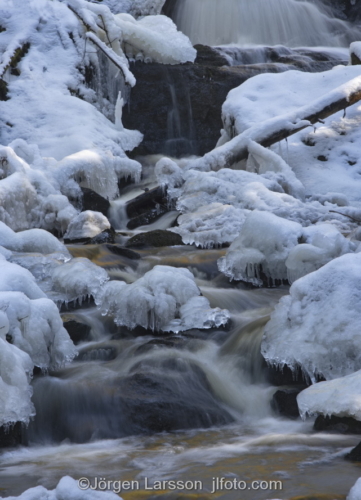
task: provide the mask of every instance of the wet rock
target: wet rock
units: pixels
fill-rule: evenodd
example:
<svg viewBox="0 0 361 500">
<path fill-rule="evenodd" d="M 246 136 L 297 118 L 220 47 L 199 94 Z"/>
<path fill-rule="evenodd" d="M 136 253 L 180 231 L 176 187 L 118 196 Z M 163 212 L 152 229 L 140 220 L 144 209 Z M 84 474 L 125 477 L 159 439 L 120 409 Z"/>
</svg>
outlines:
<svg viewBox="0 0 361 500">
<path fill-rule="evenodd" d="M 89 210 L 97 212 L 100 212 L 107 217 L 107 213 L 110 207 L 110 202 L 94 191 L 88 188 L 82 187 L 82 211 L 86 211 Z"/>
<path fill-rule="evenodd" d="M 213 48 L 205 45 L 198 44 L 193 47 L 197 50 L 197 56 L 194 64 L 199 64 L 218 67 L 225 66 L 229 66 L 229 63 L 224 55 L 223 56 L 220 52 Z"/>
<path fill-rule="evenodd" d="M 168 212 L 168 206 L 161 205 L 154 209 L 153 209 L 146 213 L 133 218 L 127 224 L 127 229 L 133 230 L 140 226 L 147 225 L 151 224 L 157 220 L 163 215 Z"/>
<path fill-rule="evenodd" d="M 352 449 L 349 453 L 345 455 L 345 459 L 354 462 L 361 462 L 361 441 L 357 446 Z"/>
<path fill-rule="evenodd" d="M 167 194 L 166 189 L 160 186 L 152 189 L 145 192 L 133 199 L 126 203 L 126 211 L 129 218 L 131 219 L 147 213 L 157 208 L 157 206 L 167 206 Z"/>
<path fill-rule="evenodd" d="M 318 431 L 322 431 L 338 433 L 345 434 L 361 434 L 361 422 L 356 420 L 351 417 L 347 417 L 327 416 L 319 415 L 316 419 L 314 426 L 314 430 Z"/>
<path fill-rule="evenodd" d="M 178 335 L 176 336 L 171 336 L 163 338 L 159 338 L 153 339 L 138 347 L 135 352 L 136 355 L 151 351 L 155 349 L 170 348 L 184 348 L 187 341 L 188 340 Z"/>
<path fill-rule="evenodd" d="M 6 428 L 3 426 L 0 427 L 0 448 L 6 448 L 15 447 L 23 443 L 23 424 L 20 422 L 16 422 L 15 425 Z"/>
<path fill-rule="evenodd" d="M 116 234 L 115 230 L 112 227 L 103 231 L 86 242 L 83 244 L 96 244 L 113 243 L 115 242 Z"/>
<path fill-rule="evenodd" d="M 264 360 L 264 369 L 266 377 L 269 383 L 275 386 L 301 386 L 306 387 L 309 385 L 305 379 L 300 366 L 297 370 L 293 371 L 286 365 L 282 367 L 277 367 L 273 365 L 266 364 Z"/>
<path fill-rule="evenodd" d="M 301 388 L 295 388 L 284 390 L 278 390 L 273 396 L 271 403 L 272 408 L 281 415 L 292 419 L 296 419 L 300 416 L 297 402 L 297 395 L 305 388 L 305 386 Z"/>
<path fill-rule="evenodd" d="M 182 239 L 180 235 L 166 230 L 156 230 L 138 234 L 134 236 L 129 239 L 126 245 L 128 247 L 142 248 L 151 247 L 159 247 L 170 246 L 183 245 Z"/>
<path fill-rule="evenodd" d="M 127 248 L 123 247 L 119 245 L 111 244 L 107 244 L 106 247 L 108 250 L 114 254 L 133 260 L 138 260 L 142 257 L 141 256 L 140 254 Z"/>
<path fill-rule="evenodd" d="M 361 65 L 361 60 L 355 55 L 357 54 L 351 53 L 351 64 L 354 65 Z"/>
<path fill-rule="evenodd" d="M 79 344 L 81 342 L 87 341 L 91 340 L 90 333 L 91 329 L 89 325 L 80 322 L 73 319 L 67 320 L 66 318 L 63 324 L 64 328 L 66 329 L 71 339 L 75 345 Z"/>
</svg>

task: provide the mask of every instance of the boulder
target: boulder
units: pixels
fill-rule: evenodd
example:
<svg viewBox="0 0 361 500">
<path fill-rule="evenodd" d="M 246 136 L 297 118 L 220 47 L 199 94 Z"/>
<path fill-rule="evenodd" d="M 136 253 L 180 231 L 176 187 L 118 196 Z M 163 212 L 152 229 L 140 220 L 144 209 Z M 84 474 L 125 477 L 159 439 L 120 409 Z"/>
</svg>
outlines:
<svg viewBox="0 0 361 500">
<path fill-rule="evenodd" d="M 110 207 L 110 202 L 94 191 L 88 188 L 81 187 L 82 195 L 82 211 L 86 211 L 89 210 L 102 213 L 103 215 L 107 216 L 107 213 Z"/>
<path fill-rule="evenodd" d="M 178 234 L 170 231 L 164 230 L 154 230 L 148 232 L 140 233 L 134 236 L 129 239 L 126 245 L 128 247 L 142 248 L 153 247 L 159 247 L 170 246 L 183 245 L 182 237 Z"/>
<path fill-rule="evenodd" d="M 345 455 L 345 459 L 354 462 L 361 462 L 361 441 L 357 446 L 352 449 L 349 453 Z"/>
<path fill-rule="evenodd" d="M 81 342 L 87 341 L 91 340 L 90 333 L 91 329 L 89 325 L 80 322 L 74 319 L 67 318 L 66 315 L 63 318 L 63 326 L 67 331 L 71 339 L 75 345 L 79 344 Z"/>
<path fill-rule="evenodd" d="M 6 428 L 3 426 L 0 427 L 0 448 L 8 448 L 17 446 L 23 443 L 23 425 L 21 422 L 17 422 L 12 426 Z"/>
<path fill-rule="evenodd" d="M 300 388 L 296 388 L 281 390 L 276 391 L 272 398 L 271 405 L 274 410 L 281 415 L 293 419 L 299 418 L 299 411 L 297 403 L 297 396 L 301 391 L 304 387 Z"/>
</svg>

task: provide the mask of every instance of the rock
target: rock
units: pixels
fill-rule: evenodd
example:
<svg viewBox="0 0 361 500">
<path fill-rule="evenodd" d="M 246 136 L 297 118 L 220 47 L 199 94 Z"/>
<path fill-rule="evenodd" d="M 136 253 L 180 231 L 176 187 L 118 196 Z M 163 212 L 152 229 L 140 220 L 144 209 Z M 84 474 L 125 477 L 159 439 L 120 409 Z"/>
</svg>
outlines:
<svg viewBox="0 0 361 500">
<path fill-rule="evenodd" d="M 73 243 L 87 243 L 104 232 L 107 236 L 107 242 L 110 239 L 115 237 L 115 233 L 110 224 L 108 219 L 101 213 L 89 210 L 82 212 L 72 219 L 64 236 L 64 244 Z M 100 240 L 103 244 L 104 235 Z"/>
<path fill-rule="evenodd" d="M 127 202 L 126 207 L 126 211 L 129 218 L 131 219 L 147 213 L 154 209 L 156 209 L 158 205 L 162 206 L 166 206 L 168 202 L 167 197 L 167 191 L 162 187 L 160 186 L 153 189 L 147 191 L 133 199 Z"/>
<path fill-rule="evenodd" d="M 314 430 L 318 431 L 322 431 L 338 433 L 345 434 L 361 434 L 361 422 L 356 420 L 351 417 L 347 417 L 327 416 L 319 415 L 316 419 L 314 426 Z"/>
<path fill-rule="evenodd" d="M 351 452 L 345 455 L 345 459 L 350 461 L 357 462 L 361 462 L 361 441 L 357 446 L 352 449 Z"/>
<path fill-rule="evenodd" d="M 281 368 L 277 367 L 273 365 L 268 365 L 264 360 L 264 368 L 266 377 L 268 381 L 271 385 L 278 386 L 285 386 L 283 385 L 292 386 L 302 386 L 306 387 L 306 381 L 300 367 L 294 373 L 286 364 Z"/>
<path fill-rule="evenodd" d="M 170 348 L 177 348 L 179 349 L 184 347 L 187 341 L 184 337 L 172 335 L 173 336 L 169 336 L 162 338 L 157 338 L 153 339 L 138 347 L 135 352 L 135 356 L 155 349 Z"/>
<path fill-rule="evenodd" d="M 138 260 L 142 257 L 140 254 L 131 250 L 127 248 L 121 247 L 120 245 L 108 244 L 107 243 L 106 247 L 109 251 L 117 255 L 133 260 Z"/>
<path fill-rule="evenodd" d="M 86 211 L 89 210 L 102 213 L 103 215 L 107 216 L 107 213 L 110 207 L 110 202 L 94 191 L 90 190 L 92 189 L 82 187 L 81 189 L 83 194 L 82 199 L 82 211 Z"/>
<path fill-rule="evenodd" d="M 114 346 L 110 345 L 99 345 L 101 346 L 89 347 L 85 348 L 80 351 L 78 357 L 75 359 L 78 361 L 105 361 L 103 362 L 114 360 L 117 356 L 117 350 Z"/>
<path fill-rule="evenodd" d="M 351 54 L 351 64 L 354 65 L 361 65 L 361 61 L 357 56 L 356 54 L 352 53 Z"/>
<path fill-rule="evenodd" d="M 84 242 L 84 244 L 101 244 L 108 243 L 113 244 L 115 241 L 116 234 L 115 230 L 111 227 L 110 228 L 103 231 L 99 234 L 95 236 L 88 241 Z"/>
<path fill-rule="evenodd" d="M 215 49 L 211 47 L 204 45 L 198 44 L 193 47 L 197 50 L 197 56 L 194 64 L 199 64 L 218 67 L 225 66 L 229 66 L 229 63 L 226 58 L 219 52 Z"/>
<path fill-rule="evenodd" d="M 151 224 L 157 220 L 163 215 L 168 212 L 168 208 L 164 205 L 157 208 L 153 209 L 146 213 L 133 218 L 127 223 L 127 229 L 133 230 L 140 226 L 147 225 Z"/>
<path fill-rule="evenodd" d="M 8 428 L 4 428 L 4 426 L 0 426 L 0 448 L 8 448 L 17 446 L 23 443 L 23 424 L 20 422 L 16 422 L 15 425 L 11 426 Z"/>
<path fill-rule="evenodd" d="M 284 390 L 278 390 L 273 396 L 271 403 L 272 408 L 276 411 L 281 415 L 290 418 L 294 419 L 299 417 L 299 411 L 297 403 L 297 396 L 305 387 L 301 388 L 295 388 Z"/>
<path fill-rule="evenodd" d="M 87 341 L 91 340 L 90 333 L 91 329 L 89 325 L 80 322 L 73 319 L 66 319 L 66 316 L 63 320 L 63 326 L 67 331 L 71 339 L 75 345 L 79 344 L 81 342 Z"/>
<path fill-rule="evenodd" d="M 156 230 L 138 234 L 134 236 L 129 239 L 126 245 L 128 247 L 142 248 L 149 247 L 159 247 L 170 246 L 183 245 L 182 239 L 180 235 L 166 230 Z"/>
</svg>

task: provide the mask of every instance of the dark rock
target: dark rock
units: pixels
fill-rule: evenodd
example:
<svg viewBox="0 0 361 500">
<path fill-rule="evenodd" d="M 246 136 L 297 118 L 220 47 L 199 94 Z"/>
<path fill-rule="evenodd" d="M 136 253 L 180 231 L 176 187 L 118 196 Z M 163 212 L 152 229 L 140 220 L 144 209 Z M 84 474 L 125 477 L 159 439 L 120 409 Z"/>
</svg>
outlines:
<svg viewBox="0 0 361 500">
<path fill-rule="evenodd" d="M 349 453 L 345 455 L 345 459 L 350 461 L 357 462 L 361 462 L 361 441 L 357 446 L 352 449 Z"/>
<path fill-rule="evenodd" d="M 5 101 L 9 99 L 8 94 L 8 85 L 4 80 L 0 79 L 0 101 Z"/>
<path fill-rule="evenodd" d="M 281 368 L 272 365 L 268 365 L 264 360 L 264 369 L 266 377 L 270 384 L 277 386 L 306 386 L 310 385 L 308 380 L 306 380 L 304 374 L 299 366 L 294 372 L 286 365 Z"/>
<path fill-rule="evenodd" d="M 278 390 L 273 396 L 271 403 L 272 408 L 281 415 L 292 419 L 300 417 L 297 401 L 297 395 L 307 386 L 305 386 L 301 388 L 295 388 L 284 390 Z"/>
<path fill-rule="evenodd" d="M 194 64 L 199 64 L 211 66 L 218 66 L 216 67 L 225 66 L 229 66 L 229 63 L 226 58 L 219 52 L 215 49 L 211 47 L 204 45 L 199 44 L 194 46 L 197 51 L 197 56 Z"/>
<path fill-rule="evenodd" d="M 120 245 L 107 244 L 106 247 L 109 251 L 117 255 L 133 260 L 138 260 L 142 257 L 141 256 L 140 254 L 131 250 L 130 249 L 119 246 Z"/>
<path fill-rule="evenodd" d="M 357 54 L 351 53 L 351 64 L 354 65 L 361 65 L 361 60 L 355 55 Z"/>
<path fill-rule="evenodd" d="M 84 244 L 98 244 L 111 243 L 111 244 L 115 242 L 116 233 L 114 229 L 112 227 L 109 229 L 107 229 L 103 231 L 94 237 L 92 238 L 87 242 Z"/>
<path fill-rule="evenodd" d="M 149 225 L 157 220 L 163 215 L 168 212 L 168 206 L 161 205 L 157 208 L 153 209 L 146 213 L 133 218 L 127 223 L 127 228 L 131 230 L 135 229 L 138 227 L 145 225 Z"/>
<path fill-rule="evenodd" d="M 91 340 L 90 335 L 91 328 L 89 325 L 73 320 L 67 320 L 62 324 L 67 331 L 71 339 L 75 345 L 79 344 L 81 342 L 87 341 Z"/>
<path fill-rule="evenodd" d="M 129 239 L 126 245 L 128 247 L 142 248 L 149 247 L 159 247 L 170 246 L 183 245 L 182 239 L 180 235 L 166 230 L 156 230 L 138 234 L 134 236 Z"/>
<path fill-rule="evenodd" d="M 327 416 L 319 415 L 316 419 L 314 425 L 314 430 L 318 431 L 322 431 L 338 433 L 345 434 L 361 434 L 361 422 L 351 417 L 347 417 Z"/>
<path fill-rule="evenodd" d="M 156 153 L 162 153 L 174 156 L 193 154 L 201 155 L 214 148 L 219 138 L 222 127 L 221 108 L 229 91 L 244 82 L 251 75 L 239 74 L 231 70 L 227 66 L 219 67 L 215 66 L 214 58 L 207 66 L 203 62 L 207 56 L 201 54 L 202 64 L 187 64 L 166 65 L 155 63 L 146 64 L 141 62 L 131 63 L 131 70 L 135 76 L 138 83 L 131 91 L 130 101 L 123 111 L 123 123 L 126 128 L 140 130 L 144 135 L 144 139 L 140 146 L 134 150 L 133 155 L 144 155 Z"/>
<path fill-rule="evenodd" d="M 15 424 L 10 426 L 7 429 L 3 426 L 0 427 L 0 449 L 5 448 L 14 447 L 23 444 L 23 424 L 20 422 L 16 422 Z"/>
<path fill-rule="evenodd" d="M 33 442 L 53 441 L 58 442 L 68 439 L 74 442 L 86 442 L 92 439 L 103 439 L 184 429 L 203 428 L 231 423 L 233 418 L 214 394 L 205 374 L 201 369 L 190 361 L 170 354 L 167 359 L 141 359 L 126 376 L 121 376 L 105 367 L 106 377 L 98 377 L 87 380 L 69 380 L 69 375 L 65 372 L 62 379 L 64 383 L 58 383 L 54 376 L 44 377 L 35 379 L 33 400 L 36 410 L 36 416 L 29 428 L 29 439 Z M 98 364 L 99 376 L 103 365 Z"/>
<path fill-rule="evenodd" d="M 106 216 L 110 207 L 110 202 L 94 191 L 88 188 L 82 187 L 82 211 L 90 210 L 94 211 L 99 212 Z"/>
<path fill-rule="evenodd" d="M 134 218 L 147 213 L 157 208 L 157 206 L 167 206 L 168 201 L 167 198 L 167 194 L 165 189 L 159 186 L 153 189 L 145 191 L 145 192 L 133 199 L 126 203 L 126 211 L 129 218 Z"/>
</svg>

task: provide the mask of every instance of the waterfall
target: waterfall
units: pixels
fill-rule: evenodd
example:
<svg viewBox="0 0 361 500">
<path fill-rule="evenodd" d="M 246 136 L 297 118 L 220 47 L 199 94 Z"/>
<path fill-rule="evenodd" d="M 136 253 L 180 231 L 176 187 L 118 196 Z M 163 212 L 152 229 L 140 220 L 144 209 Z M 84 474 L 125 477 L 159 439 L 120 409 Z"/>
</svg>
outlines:
<svg viewBox="0 0 361 500">
<path fill-rule="evenodd" d="M 352 38 L 352 28 L 347 22 L 332 18 L 322 11 L 313 3 L 295 0 L 178 0 L 175 9 L 173 17 L 178 28 L 182 31 L 196 44 L 218 45 L 231 43 L 246 44 L 265 44 L 272 45 L 283 44 L 289 46 L 346 46 Z"/>
</svg>

